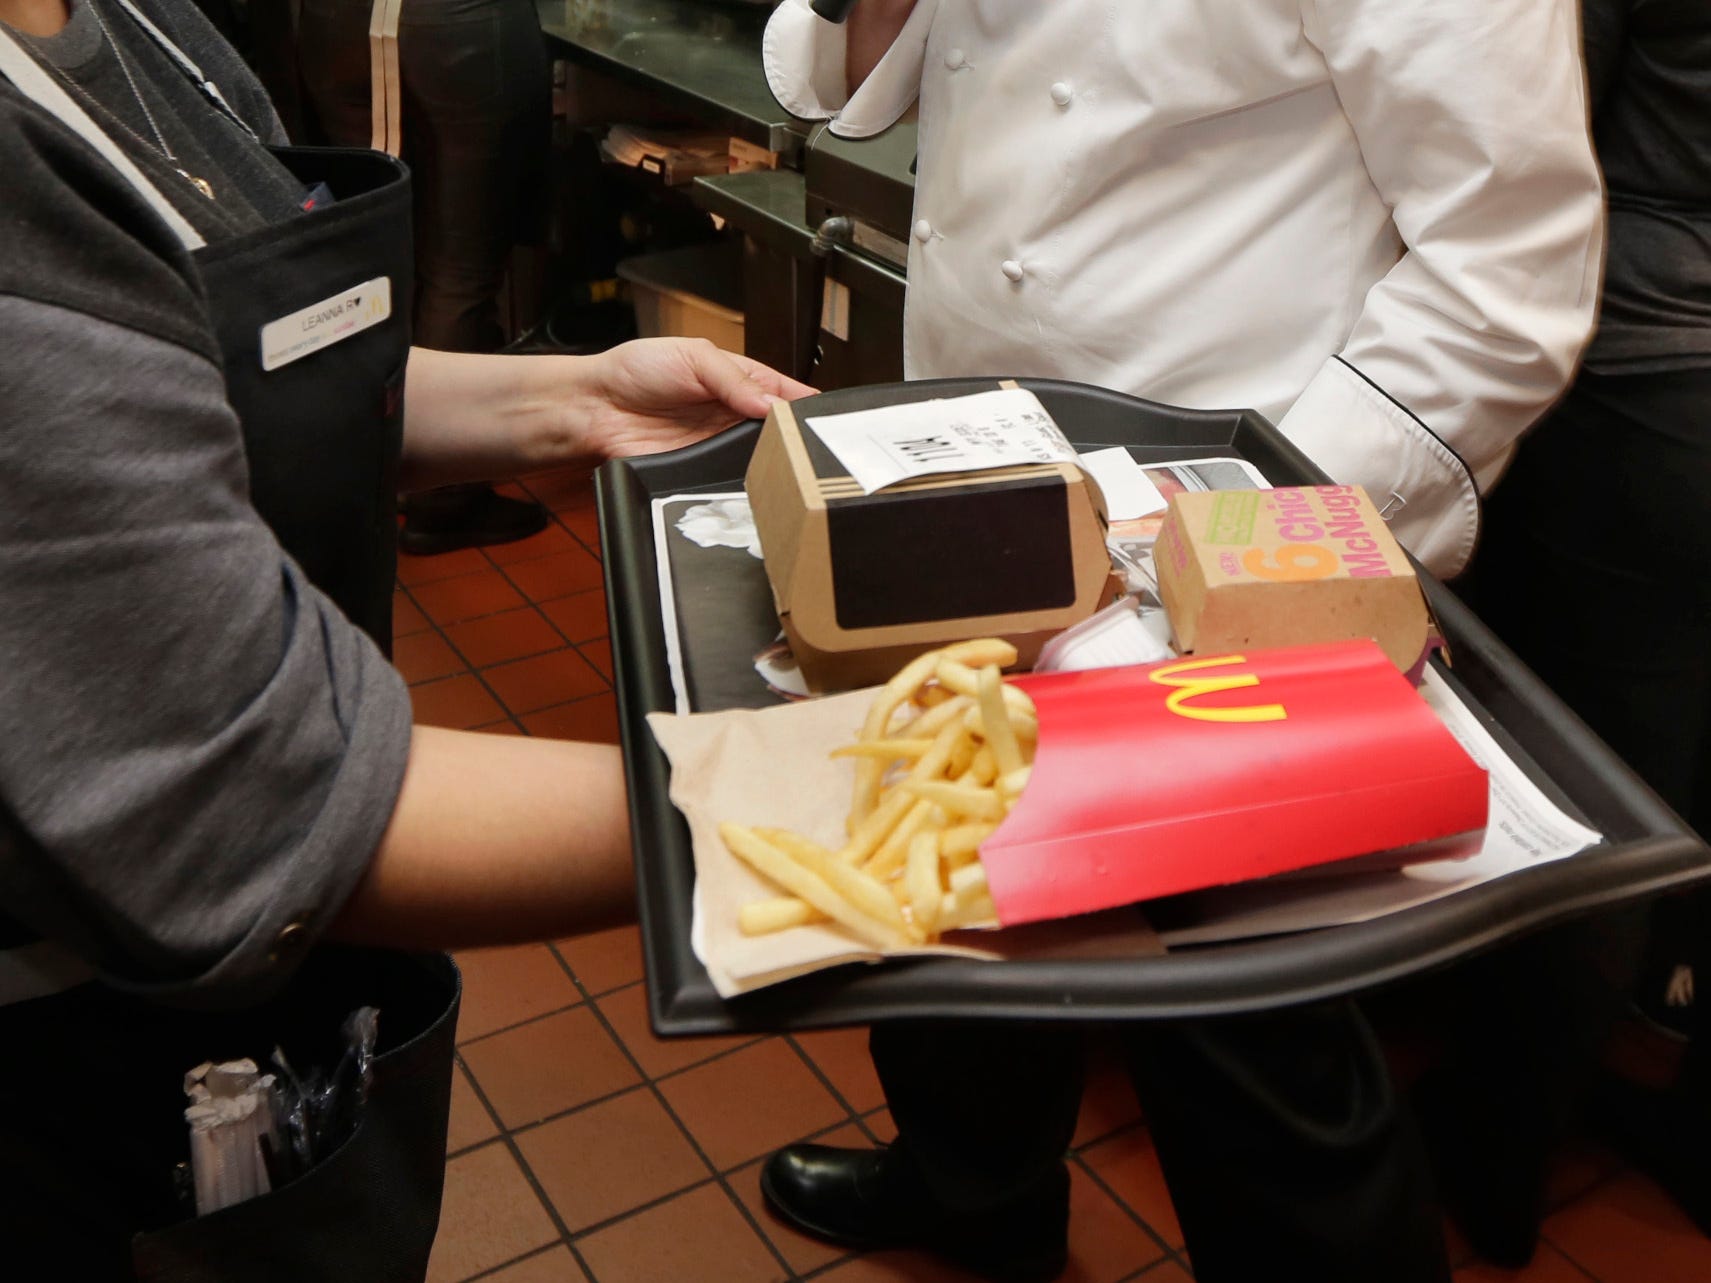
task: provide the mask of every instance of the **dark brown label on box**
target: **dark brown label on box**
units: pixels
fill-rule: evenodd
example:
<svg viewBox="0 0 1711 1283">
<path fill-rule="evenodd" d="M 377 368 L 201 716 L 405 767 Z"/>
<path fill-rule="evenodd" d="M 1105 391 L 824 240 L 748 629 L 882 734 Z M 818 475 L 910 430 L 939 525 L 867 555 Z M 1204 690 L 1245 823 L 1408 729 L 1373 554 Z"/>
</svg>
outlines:
<svg viewBox="0 0 1711 1283">
<path fill-rule="evenodd" d="M 1076 589 L 1066 487 L 1056 476 L 830 500 L 826 510 L 835 613 L 839 627 L 847 630 L 1064 608 L 1075 603 Z"/>
</svg>

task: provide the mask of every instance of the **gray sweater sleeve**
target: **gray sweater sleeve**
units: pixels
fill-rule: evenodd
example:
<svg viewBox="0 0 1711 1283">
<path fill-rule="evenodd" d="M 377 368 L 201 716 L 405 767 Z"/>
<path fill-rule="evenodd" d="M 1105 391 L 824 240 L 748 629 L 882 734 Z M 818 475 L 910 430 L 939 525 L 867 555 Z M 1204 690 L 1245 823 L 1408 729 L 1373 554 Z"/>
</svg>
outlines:
<svg viewBox="0 0 1711 1283">
<path fill-rule="evenodd" d="M 280 982 L 360 879 L 394 807 L 409 746 L 410 706 L 401 680 L 368 639 L 303 578 L 249 504 L 240 431 L 216 363 L 175 343 L 53 304 L 0 293 L 0 658 L 0 909 L 82 953 L 118 985 L 182 1001 L 219 1003 L 252 999 Z"/>
</svg>

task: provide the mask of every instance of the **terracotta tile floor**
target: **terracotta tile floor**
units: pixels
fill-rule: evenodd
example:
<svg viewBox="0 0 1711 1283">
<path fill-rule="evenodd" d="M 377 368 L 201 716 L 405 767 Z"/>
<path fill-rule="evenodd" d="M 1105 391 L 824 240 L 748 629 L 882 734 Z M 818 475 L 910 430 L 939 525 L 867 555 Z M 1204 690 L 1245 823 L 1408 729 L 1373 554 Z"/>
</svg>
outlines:
<svg viewBox="0 0 1711 1283">
<path fill-rule="evenodd" d="M 774 1145 L 810 1137 L 838 1144 L 881 1144 L 895 1135 L 859 1031 L 662 1041 L 648 1029 L 640 944 L 633 928 L 585 938 L 459 955 L 465 981 L 441 1229 L 430 1269 L 430 1283 L 753 1283 L 791 1279 L 846 1283 L 957 1282 L 965 1278 L 913 1253 L 845 1254 L 785 1229 L 766 1213 L 758 1189 L 759 1159 Z M 529 486 L 555 509 L 556 522 L 542 535 L 508 547 L 402 561 L 396 603 L 397 661 L 411 685 L 419 719 L 446 726 L 617 741 L 617 726 L 592 491 L 574 478 L 554 477 Z M 1071 1283 L 1182 1283 L 1193 1276 L 1148 1133 L 1121 1072 L 1111 1063 L 1095 1063 L 1073 1146 Z M 1651 1183 L 1595 1153 L 1563 1165 L 1545 1242 L 1531 1268 L 1515 1274 L 1479 1265 L 1452 1234 L 1458 1283 L 1701 1283 L 1711 1282 L 1711 1247 Z"/>
</svg>

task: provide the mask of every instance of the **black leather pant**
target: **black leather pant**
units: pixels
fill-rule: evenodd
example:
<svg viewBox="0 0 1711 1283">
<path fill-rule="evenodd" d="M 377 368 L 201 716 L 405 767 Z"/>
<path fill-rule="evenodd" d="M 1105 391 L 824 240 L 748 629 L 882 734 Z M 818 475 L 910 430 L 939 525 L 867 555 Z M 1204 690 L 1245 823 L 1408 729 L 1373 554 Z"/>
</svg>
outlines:
<svg viewBox="0 0 1711 1283">
<path fill-rule="evenodd" d="M 402 157 L 411 167 L 414 185 L 416 254 L 415 341 L 422 346 L 453 351 L 493 352 L 504 344 L 496 304 L 512 248 L 535 232 L 544 200 L 550 124 L 550 72 L 533 0 L 407 0 L 401 11 L 399 45 L 403 93 Z M 322 141 L 335 145 L 368 146 L 371 136 L 369 0 L 303 0 L 298 35 L 303 82 Z"/>
<path fill-rule="evenodd" d="M 1413 1119 L 1393 1093 L 1388 1072 L 1363 1017 L 1350 1003 L 1331 1003 L 1261 1016 L 1127 1025 L 1120 1035 L 1201 1283 L 1250 1283 L 1260 1279 L 1347 1283 L 1445 1283 L 1450 1276 L 1432 1184 Z M 874 1026 L 870 1047 L 903 1145 L 938 1200 L 974 1216 L 1025 1197 L 1061 1159 L 1073 1133 L 1082 1084 L 1082 1032 L 1074 1027 L 985 1022 L 914 1022 Z"/>
</svg>

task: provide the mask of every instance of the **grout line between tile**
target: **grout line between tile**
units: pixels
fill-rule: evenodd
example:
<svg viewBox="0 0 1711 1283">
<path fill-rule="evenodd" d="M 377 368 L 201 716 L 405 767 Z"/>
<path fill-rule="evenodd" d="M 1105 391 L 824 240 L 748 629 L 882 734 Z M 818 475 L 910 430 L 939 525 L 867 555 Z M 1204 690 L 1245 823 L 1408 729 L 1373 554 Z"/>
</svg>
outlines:
<svg viewBox="0 0 1711 1283">
<path fill-rule="evenodd" d="M 454 1063 L 457 1072 L 461 1073 L 468 1084 L 476 1091 L 478 1102 L 498 1134 L 508 1130 L 477 1085 L 475 1076 L 463 1058 L 460 1047 L 454 1047 Z M 487 1137 L 480 1141 L 464 1146 L 456 1151 L 448 1151 L 446 1157 L 448 1162 L 454 1157 L 464 1154 L 491 1142 L 494 1137 Z"/>
<path fill-rule="evenodd" d="M 585 999 L 579 997 L 576 1001 L 554 1009 L 533 1014 L 519 1021 L 487 1031 L 456 1044 L 459 1050 L 499 1035 L 519 1029 L 527 1025 L 574 1009 L 584 1004 Z"/>
<path fill-rule="evenodd" d="M 523 1135 L 589 1110 L 595 1107 L 612 1101 L 645 1085 L 645 1079 L 592 1098 L 560 1111 L 510 1127 L 501 1124 L 501 1130 L 510 1135 Z"/>
<path fill-rule="evenodd" d="M 575 704 L 597 699 L 615 694 L 614 688 L 608 684 L 599 691 L 534 710 L 523 716 L 533 717 Z M 603 683 L 607 680 L 597 672 Z M 585 656 L 583 662 L 588 662 Z M 573 645 L 569 649 L 576 649 Z"/>
<path fill-rule="evenodd" d="M 621 1222 L 658 1207 L 679 1197 L 711 1185 L 718 1185 L 730 1192 L 718 1175 L 710 1175 L 622 1211 L 571 1233 L 571 1238 L 579 1243 Z M 803 1138 L 810 1140 L 826 1135 L 846 1124 L 839 1123 Z M 733 1172 L 758 1161 L 752 1159 L 729 1170 Z M 646 1084 L 637 1084 L 625 1090 L 638 1091 Z M 751 1218 L 750 1227 L 757 1227 Z"/>
<path fill-rule="evenodd" d="M 870 1124 L 870 1120 L 886 1110 L 889 1106 L 882 1106 L 856 1117 L 855 1122 L 859 1129 L 876 1148 L 882 1148 L 887 1146 L 888 1142 L 882 1141 Z"/>
<path fill-rule="evenodd" d="M 1078 1154 L 1073 1154 L 1066 1160 L 1076 1166 L 1121 1209 L 1129 1218 L 1146 1232 L 1166 1255 L 1166 1259 L 1174 1260 L 1186 1269 L 1188 1264 L 1185 1258 L 1163 1238 L 1161 1234 L 1142 1217 Z"/>
<path fill-rule="evenodd" d="M 464 665 L 463 671 L 474 678 L 483 689 L 487 692 L 504 714 L 503 720 L 509 720 L 521 734 L 528 734 L 520 719 L 492 687 L 483 678 L 480 671 L 473 668 L 448 636 L 445 627 L 421 607 L 408 587 L 395 581 L 395 587 L 402 591 L 427 621 L 429 629 L 451 648 Z M 447 676 L 452 677 L 459 675 L 454 673 Z M 485 724 L 492 725 L 493 721 Z"/>
<path fill-rule="evenodd" d="M 851 1261 L 860 1257 L 863 1253 L 859 1252 L 849 1252 L 842 1256 L 799 1275 L 791 1276 L 798 1283 L 806 1283 L 823 1277 Z"/>
<path fill-rule="evenodd" d="M 1117 1283 L 1145 1283 L 1146 1277 L 1155 1271 L 1161 1271 L 1170 1264 L 1175 1264 L 1182 1268 L 1192 1276 L 1192 1271 L 1188 1270 L 1187 1263 L 1173 1256 L 1165 1257 L 1153 1262 L 1118 1280 Z"/>
<path fill-rule="evenodd" d="M 597 1020 L 641 1078 L 646 1088 L 682 1135 L 718 1185 L 731 1205 L 782 1269 L 787 1279 L 795 1279 L 795 1272 L 779 1250 L 761 1228 L 756 1219 L 706 1153 L 700 1143 L 669 1103 L 655 1080 L 647 1074 L 599 1006 L 588 997 L 587 991 L 555 948 L 553 952 L 578 990 L 583 993 Z M 631 1209 L 626 1216 L 635 1214 L 636 1209 Z"/>
<path fill-rule="evenodd" d="M 821 1067 L 814 1063 L 814 1058 L 796 1039 L 795 1033 L 785 1033 L 784 1039 L 800 1061 L 808 1066 L 808 1070 L 832 1096 L 833 1100 L 844 1107 L 844 1113 L 850 1115 L 850 1122 L 855 1122 L 855 1126 L 861 1126 L 861 1115 L 844 1097 Z"/>
<path fill-rule="evenodd" d="M 1561 1256 L 1575 1270 L 1593 1283 L 1600 1283 L 1598 1277 L 1594 1274 L 1566 1249 L 1541 1233 L 1540 1242 L 1547 1245 Z"/>
<path fill-rule="evenodd" d="M 1121 1124 L 1107 1132 L 1092 1137 L 1073 1147 L 1070 1152 L 1079 1155 L 1089 1149 L 1146 1126 L 1144 1120 L 1138 1118 L 1126 1123 Z"/>
<path fill-rule="evenodd" d="M 521 1152 L 512 1132 L 502 1129 L 497 1142 L 505 1145 L 531 1189 L 546 1211 L 562 1242 L 566 1246 L 587 1279 L 595 1281 L 595 1276 L 573 1241 L 567 1226 Z M 474 1074 L 469 1074 L 470 1082 L 483 1106 L 497 1119 L 497 1113 Z"/>
<path fill-rule="evenodd" d="M 459 1282 L 462 1283 L 474 1283 L 494 1277 L 499 1273 L 518 1265 L 551 1252 L 565 1244 L 554 1242 L 539 1247 L 503 1263 L 490 1267 Z"/>
<path fill-rule="evenodd" d="M 513 579 L 508 572 L 509 567 L 495 565 L 494 568 L 511 588 L 515 591 L 530 605 L 538 609 L 543 604 L 541 599 L 537 599 Z M 604 560 L 596 553 L 591 553 L 602 568 L 602 577 L 599 587 L 604 591 Z M 546 601 L 554 601 L 578 594 L 574 592 L 568 592 L 544 599 Z M 514 565 L 526 565 L 530 562 L 512 563 Z M 591 591 L 593 589 L 581 589 L 576 592 Z M 567 643 L 573 646 L 576 644 L 566 639 Z M 576 539 L 575 532 L 568 532 Z M 549 616 L 548 623 L 553 623 Z M 579 546 L 581 541 L 577 540 Z M 557 625 L 552 625 L 556 629 Z"/>
</svg>

